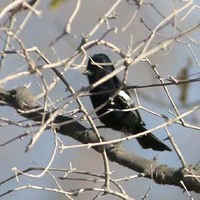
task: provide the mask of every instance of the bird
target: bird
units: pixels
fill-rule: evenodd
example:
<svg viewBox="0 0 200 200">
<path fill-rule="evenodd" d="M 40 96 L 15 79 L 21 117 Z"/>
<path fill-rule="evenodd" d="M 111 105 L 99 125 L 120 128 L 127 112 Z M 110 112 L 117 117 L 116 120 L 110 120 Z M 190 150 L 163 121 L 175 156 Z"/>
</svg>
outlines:
<svg viewBox="0 0 200 200">
<path fill-rule="evenodd" d="M 113 76 L 104 82 L 98 85 L 90 90 L 90 98 L 96 114 L 101 122 L 106 128 L 110 128 L 114 130 L 119 131 L 133 135 L 146 131 L 145 124 L 142 119 L 139 113 L 138 109 L 134 109 L 135 105 L 130 95 L 127 91 L 123 90 L 122 83 L 117 76 Z M 102 53 L 99 53 L 89 57 L 89 58 L 86 70 L 84 73 L 87 77 L 90 85 L 95 83 L 111 73 L 115 69 L 110 59 L 107 55 Z M 150 148 L 157 151 L 171 151 L 171 149 L 166 145 L 152 133 L 147 134 L 136 138 L 139 143 L 145 150 Z"/>
</svg>

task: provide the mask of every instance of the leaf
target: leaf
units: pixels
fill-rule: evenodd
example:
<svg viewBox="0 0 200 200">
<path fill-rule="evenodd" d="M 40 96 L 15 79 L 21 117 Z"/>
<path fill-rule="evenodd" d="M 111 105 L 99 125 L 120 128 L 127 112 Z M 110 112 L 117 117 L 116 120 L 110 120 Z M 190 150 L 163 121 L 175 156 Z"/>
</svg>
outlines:
<svg viewBox="0 0 200 200">
<path fill-rule="evenodd" d="M 185 104 L 187 102 L 188 92 L 189 86 L 189 82 L 185 83 L 178 85 L 180 89 L 181 92 L 179 98 L 182 104 Z M 186 67 L 182 68 L 178 74 L 177 79 L 180 80 L 187 80 L 189 75 L 189 69 L 190 63 L 188 63 Z"/>
<path fill-rule="evenodd" d="M 65 1 L 68 1 L 66 0 L 51 0 L 50 4 L 50 8 L 55 9 L 56 9 L 62 5 Z"/>
</svg>

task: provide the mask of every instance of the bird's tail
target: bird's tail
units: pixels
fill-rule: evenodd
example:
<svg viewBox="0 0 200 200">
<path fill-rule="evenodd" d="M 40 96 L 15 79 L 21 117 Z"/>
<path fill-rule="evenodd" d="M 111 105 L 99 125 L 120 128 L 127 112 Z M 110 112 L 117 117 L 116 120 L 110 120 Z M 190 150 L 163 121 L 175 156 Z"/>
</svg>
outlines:
<svg viewBox="0 0 200 200">
<path fill-rule="evenodd" d="M 148 134 L 137 138 L 138 141 L 141 146 L 145 149 L 152 148 L 153 150 L 162 151 L 166 150 L 167 151 L 173 151 L 159 139 L 151 133 L 148 133 Z M 139 132 L 137 133 L 142 132 L 147 130 L 145 128 L 141 126 L 138 131 Z"/>
</svg>

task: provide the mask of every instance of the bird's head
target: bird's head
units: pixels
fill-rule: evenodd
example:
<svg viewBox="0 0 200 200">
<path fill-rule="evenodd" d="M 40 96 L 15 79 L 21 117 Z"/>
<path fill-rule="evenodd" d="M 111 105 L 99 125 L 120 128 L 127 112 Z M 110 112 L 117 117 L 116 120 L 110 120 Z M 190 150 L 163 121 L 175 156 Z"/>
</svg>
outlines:
<svg viewBox="0 0 200 200">
<path fill-rule="evenodd" d="M 88 75 L 89 77 L 93 77 L 97 80 L 98 80 L 104 77 L 108 74 L 114 71 L 114 67 L 111 61 L 107 55 L 103 54 L 96 54 L 89 58 L 89 59 L 86 71 L 84 74 Z"/>
</svg>

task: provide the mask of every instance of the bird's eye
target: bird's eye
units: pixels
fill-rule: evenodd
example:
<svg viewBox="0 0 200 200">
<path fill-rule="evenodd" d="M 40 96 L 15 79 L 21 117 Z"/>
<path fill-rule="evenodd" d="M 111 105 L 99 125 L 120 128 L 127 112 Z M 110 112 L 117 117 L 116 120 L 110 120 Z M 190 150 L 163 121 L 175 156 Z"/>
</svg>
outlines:
<svg viewBox="0 0 200 200">
<path fill-rule="evenodd" d="M 103 68 L 99 67 L 96 67 L 96 72 L 98 73 L 102 73 L 103 72 Z"/>
</svg>

